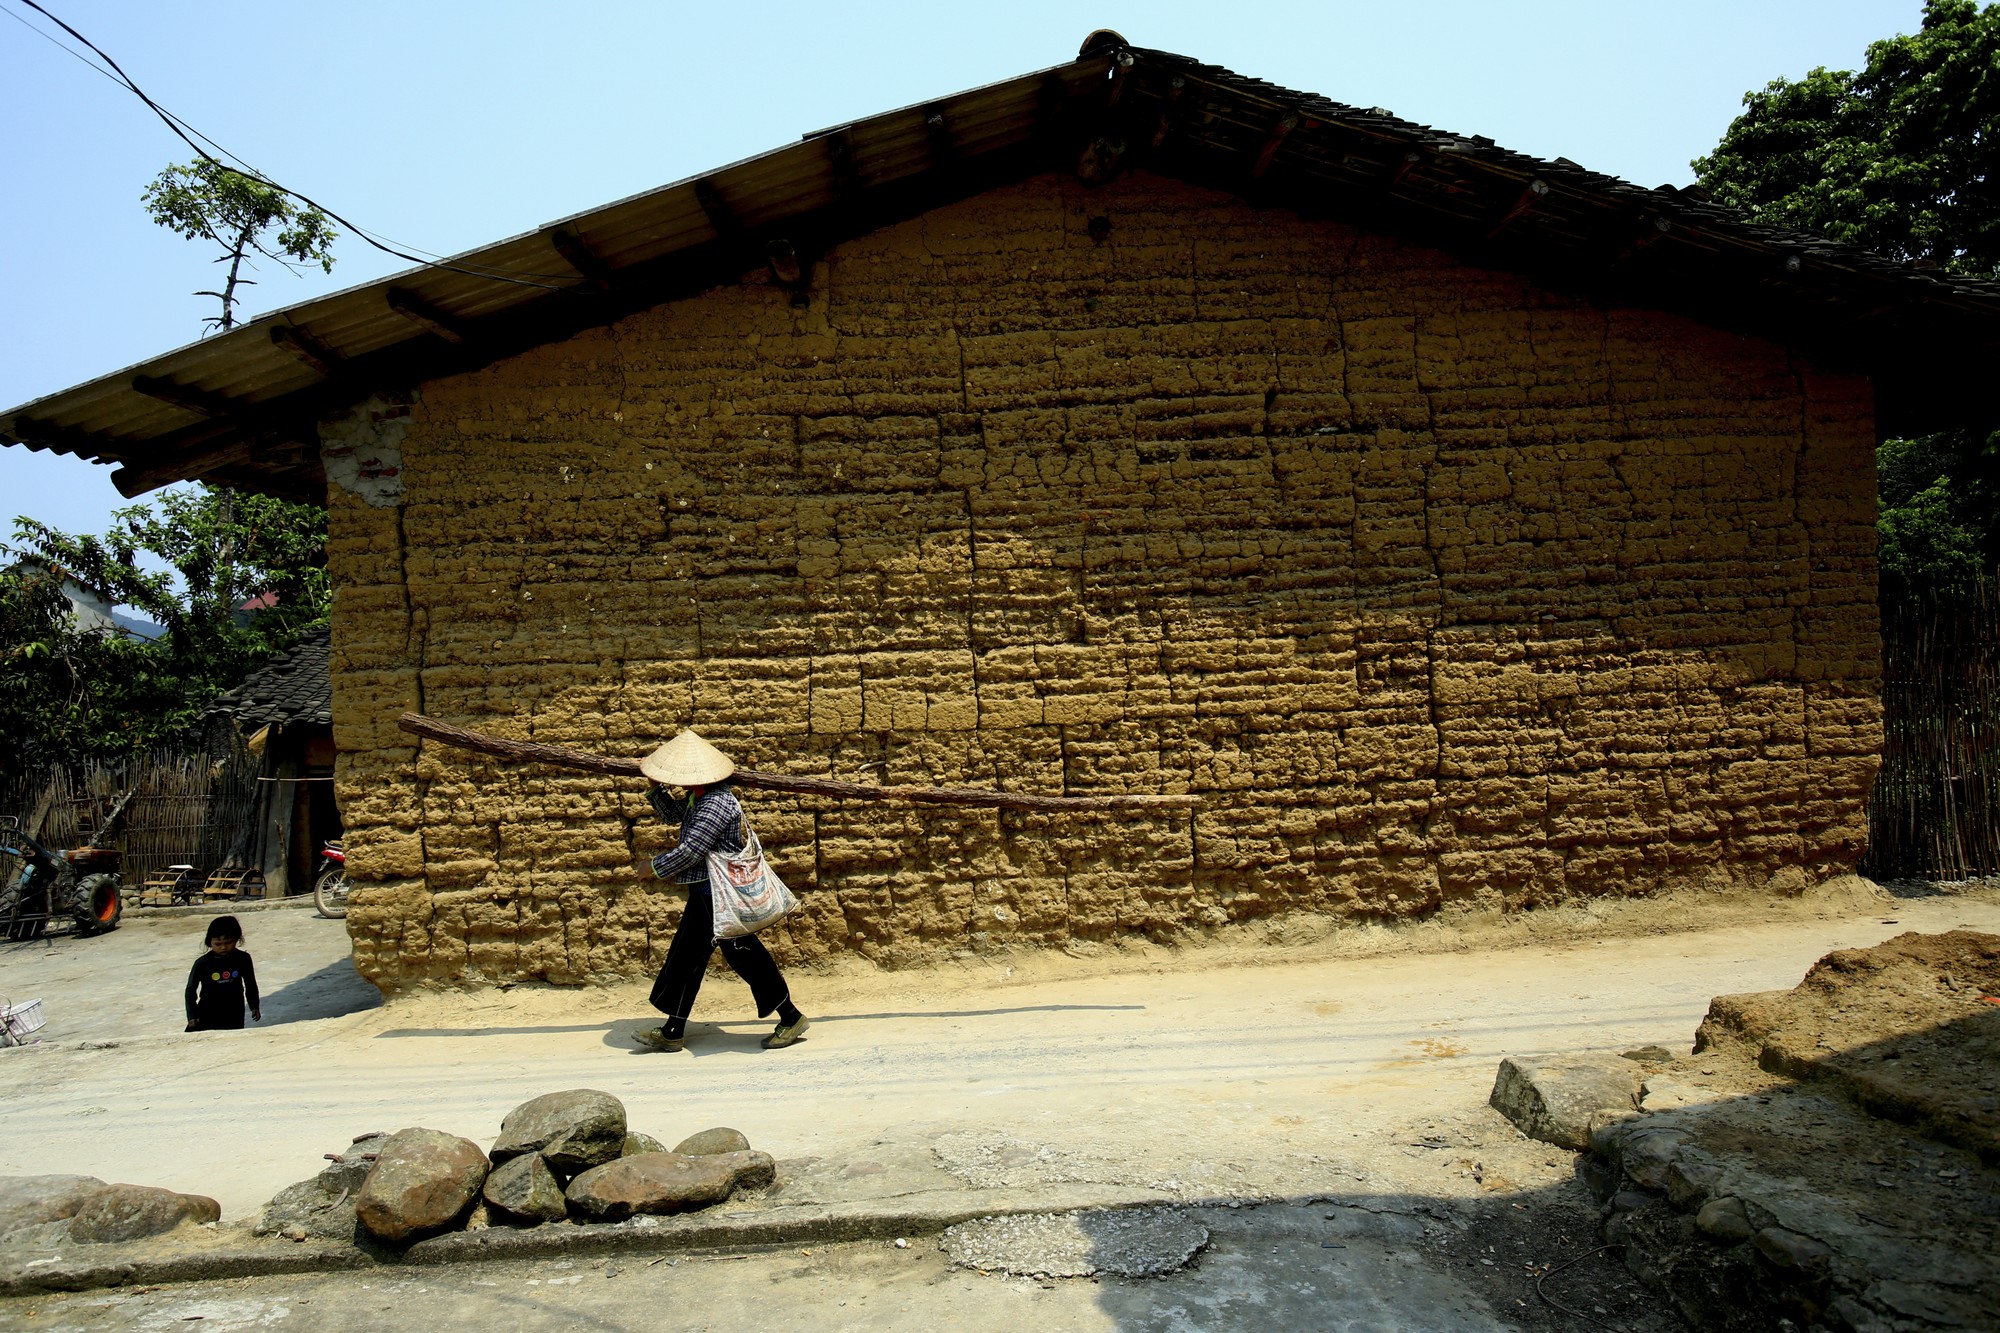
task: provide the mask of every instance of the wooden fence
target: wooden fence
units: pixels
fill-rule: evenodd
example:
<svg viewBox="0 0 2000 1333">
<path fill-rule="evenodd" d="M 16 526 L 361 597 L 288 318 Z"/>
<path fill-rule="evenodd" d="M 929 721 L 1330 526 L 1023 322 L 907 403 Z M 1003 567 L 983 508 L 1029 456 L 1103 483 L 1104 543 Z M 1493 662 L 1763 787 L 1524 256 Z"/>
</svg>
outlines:
<svg viewBox="0 0 2000 1333">
<path fill-rule="evenodd" d="M 2000 874 L 2000 590 L 1989 584 L 1971 604 L 1941 604 L 1925 598 L 1898 598 L 1883 607 L 1885 741 L 1883 761 L 1869 804 L 1870 849 L 1862 870 L 1873 877 L 1959 880 Z"/>
<path fill-rule="evenodd" d="M 0 815 L 18 816 L 28 831 L 47 847 L 66 848 L 87 843 L 122 792 L 134 793 L 107 844 L 122 849 L 124 883 L 134 887 L 168 864 L 192 864 L 206 874 L 246 850 L 257 792 L 258 759 L 234 745 L 216 754 L 166 751 L 26 775 L 0 787 Z M 9 882 L 20 872 L 16 858 L 0 855 L 0 883 Z"/>
</svg>

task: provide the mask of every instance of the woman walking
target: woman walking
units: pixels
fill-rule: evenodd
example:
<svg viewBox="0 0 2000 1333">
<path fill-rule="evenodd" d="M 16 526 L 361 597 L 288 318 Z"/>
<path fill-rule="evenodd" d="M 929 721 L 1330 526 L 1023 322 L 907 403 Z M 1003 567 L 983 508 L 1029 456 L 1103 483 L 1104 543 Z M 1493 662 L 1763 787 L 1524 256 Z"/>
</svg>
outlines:
<svg viewBox="0 0 2000 1333">
<path fill-rule="evenodd" d="M 687 889 L 687 904 L 649 999 L 667 1019 L 660 1027 L 639 1029 L 633 1036 L 642 1046 L 659 1051 L 684 1050 L 686 1024 L 715 946 L 707 857 L 711 851 L 735 852 L 745 847 L 743 810 L 728 783 L 734 763 L 691 730 L 684 730 L 639 763 L 641 770 L 651 781 L 647 799 L 662 820 L 681 829 L 677 845 L 651 859 L 656 878 L 677 881 Z M 810 1023 L 791 1001 L 787 984 L 767 949 L 753 934 L 719 942 L 725 961 L 751 988 L 760 1018 L 777 1013 L 778 1025 L 761 1043 L 767 1050 L 791 1046 L 803 1038 Z"/>
</svg>

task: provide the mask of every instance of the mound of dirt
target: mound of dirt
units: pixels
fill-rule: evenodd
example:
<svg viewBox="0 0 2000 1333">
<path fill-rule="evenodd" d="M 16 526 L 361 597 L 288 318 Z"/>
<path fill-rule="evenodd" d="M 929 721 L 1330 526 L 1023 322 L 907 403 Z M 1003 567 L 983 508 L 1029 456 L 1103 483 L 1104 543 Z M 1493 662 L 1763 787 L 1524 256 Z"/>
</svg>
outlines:
<svg viewBox="0 0 2000 1333">
<path fill-rule="evenodd" d="M 2000 936 L 1959 929 L 1935 936 L 1908 932 L 1873 948 L 1835 951 L 1822 958 L 1792 990 L 1715 997 L 1697 1035 L 1695 1052 L 1737 1048 L 1769 1072 L 1830 1086 L 1867 1111 L 1974 1152 L 1989 1164 L 2000 1165 Z"/>
</svg>

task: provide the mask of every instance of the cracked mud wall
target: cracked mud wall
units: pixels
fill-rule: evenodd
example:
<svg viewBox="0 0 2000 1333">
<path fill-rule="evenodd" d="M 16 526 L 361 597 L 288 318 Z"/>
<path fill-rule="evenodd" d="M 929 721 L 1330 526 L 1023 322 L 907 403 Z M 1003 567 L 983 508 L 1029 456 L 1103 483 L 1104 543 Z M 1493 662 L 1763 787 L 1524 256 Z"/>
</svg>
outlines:
<svg viewBox="0 0 2000 1333">
<path fill-rule="evenodd" d="M 760 274 L 468 374 L 424 384 L 400 439 L 400 504 L 332 491 L 336 727 L 351 872 L 364 883 L 348 919 L 362 973 L 385 987 L 538 977 L 564 984 L 642 975 L 658 964 L 680 907 L 644 870 L 664 841 L 636 786 L 412 748 L 393 720 L 406 707 L 485 731 L 635 756 L 690 723 L 748 767 L 889 782 L 988 785 L 1035 792 L 1198 792 L 1201 812 L 1118 818 L 869 806 L 749 794 L 749 813 L 807 907 L 768 938 L 783 959 L 856 951 L 890 965 L 980 947 L 1177 933 L 1282 913 L 1383 918 L 1693 886 L 1796 889 L 1858 860 L 1879 734 L 1871 395 L 1865 380 L 1823 373 L 1773 345 L 1650 311 L 1598 308 L 1400 241 L 1139 174 L 1096 191 L 1054 175 L 996 191 L 842 245 L 818 262 L 803 309 Z"/>
</svg>

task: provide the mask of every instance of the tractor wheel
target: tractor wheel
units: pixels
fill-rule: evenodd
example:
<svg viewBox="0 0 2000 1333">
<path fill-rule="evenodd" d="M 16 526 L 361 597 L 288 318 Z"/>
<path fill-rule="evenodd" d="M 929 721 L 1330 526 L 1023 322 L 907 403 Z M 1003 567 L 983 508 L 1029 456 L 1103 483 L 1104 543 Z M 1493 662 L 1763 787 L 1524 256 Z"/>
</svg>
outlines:
<svg viewBox="0 0 2000 1333">
<path fill-rule="evenodd" d="M 86 877 L 78 883 L 75 893 L 75 919 L 79 935 L 89 935 L 107 932 L 117 928 L 122 914 L 121 877 L 115 874 L 104 873 Z"/>
</svg>

